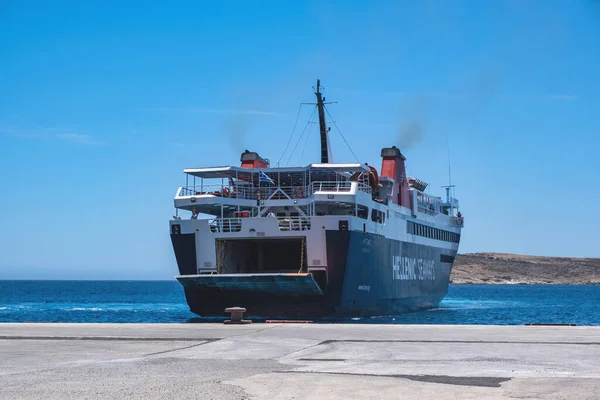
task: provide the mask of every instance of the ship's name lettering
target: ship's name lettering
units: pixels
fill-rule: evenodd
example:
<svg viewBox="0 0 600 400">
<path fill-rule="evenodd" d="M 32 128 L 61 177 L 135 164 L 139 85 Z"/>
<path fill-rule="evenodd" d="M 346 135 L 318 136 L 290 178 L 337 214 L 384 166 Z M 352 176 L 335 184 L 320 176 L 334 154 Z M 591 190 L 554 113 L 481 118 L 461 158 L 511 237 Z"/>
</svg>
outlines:
<svg viewBox="0 0 600 400">
<path fill-rule="evenodd" d="M 393 280 L 435 280 L 435 264 L 433 260 L 427 259 L 417 259 L 409 257 L 397 256 L 393 256 Z"/>
</svg>

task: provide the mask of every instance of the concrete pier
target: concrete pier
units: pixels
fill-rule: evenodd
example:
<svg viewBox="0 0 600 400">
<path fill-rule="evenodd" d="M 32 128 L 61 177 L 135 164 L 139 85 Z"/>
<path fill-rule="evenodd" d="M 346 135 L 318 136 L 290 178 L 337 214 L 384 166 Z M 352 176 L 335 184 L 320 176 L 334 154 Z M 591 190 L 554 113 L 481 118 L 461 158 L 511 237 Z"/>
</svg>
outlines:
<svg viewBox="0 0 600 400">
<path fill-rule="evenodd" d="M 153 399 L 423 399 L 431 398 L 490 399 L 510 398 L 549 399 L 597 399 L 600 391 L 600 327 L 489 326 L 260 324 L 240 325 L 203 324 L 0 324 L 0 399 L 64 399 L 68 398 Z"/>
</svg>

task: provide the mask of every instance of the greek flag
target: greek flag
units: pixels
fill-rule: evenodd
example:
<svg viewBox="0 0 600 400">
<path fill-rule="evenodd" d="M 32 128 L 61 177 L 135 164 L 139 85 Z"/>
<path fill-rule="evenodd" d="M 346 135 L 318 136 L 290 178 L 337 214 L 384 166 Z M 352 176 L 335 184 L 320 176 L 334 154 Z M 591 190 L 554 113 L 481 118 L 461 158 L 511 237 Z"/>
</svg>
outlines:
<svg viewBox="0 0 600 400">
<path fill-rule="evenodd" d="M 274 181 L 264 173 L 261 171 L 259 171 L 259 183 L 270 184 L 274 184 Z"/>
</svg>

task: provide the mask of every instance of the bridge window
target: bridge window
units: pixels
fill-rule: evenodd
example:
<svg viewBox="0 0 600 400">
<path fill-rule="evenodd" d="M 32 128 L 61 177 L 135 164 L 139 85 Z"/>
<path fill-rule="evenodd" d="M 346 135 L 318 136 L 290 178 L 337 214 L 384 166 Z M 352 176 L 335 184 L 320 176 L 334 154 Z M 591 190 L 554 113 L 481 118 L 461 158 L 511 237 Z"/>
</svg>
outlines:
<svg viewBox="0 0 600 400">
<path fill-rule="evenodd" d="M 371 219 L 373 222 L 377 222 L 383 224 L 385 223 L 385 213 L 382 211 L 374 209 L 372 209 L 371 215 Z"/>
<path fill-rule="evenodd" d="M 357 215 L 359 218 L 366 219 L 368 218 L 368 207 L 362 205 L 358 205 L 357 208 Z"/>
</svg>

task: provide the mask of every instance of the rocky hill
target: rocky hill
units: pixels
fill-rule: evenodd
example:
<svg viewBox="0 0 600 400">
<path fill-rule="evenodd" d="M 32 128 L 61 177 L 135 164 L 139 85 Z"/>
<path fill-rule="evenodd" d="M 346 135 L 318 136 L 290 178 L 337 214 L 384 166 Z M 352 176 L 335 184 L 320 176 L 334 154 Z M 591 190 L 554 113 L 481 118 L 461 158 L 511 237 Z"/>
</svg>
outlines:
<svg viewBox="0 0 600 400">
<path fill-rule="evenodd" d="M 600 258 L 582 258 L 546 257 L 496 253 L 469 253 L 458 255 L 455 261 L 451 277 L 452 283 L 486 283 L 490 284 L 507 283 L 548 284 L 560 284 L 591 283 L 600 284 Z"/>
</svg>

